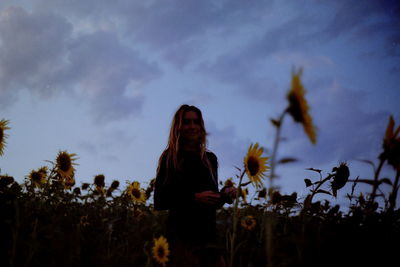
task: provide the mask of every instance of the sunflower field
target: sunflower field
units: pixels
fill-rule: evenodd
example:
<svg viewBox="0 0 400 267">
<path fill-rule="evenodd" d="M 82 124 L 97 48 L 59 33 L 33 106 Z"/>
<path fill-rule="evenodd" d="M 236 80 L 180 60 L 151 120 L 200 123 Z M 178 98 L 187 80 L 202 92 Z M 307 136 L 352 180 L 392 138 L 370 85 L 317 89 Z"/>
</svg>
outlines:
<svg viewBox="0 0 400 267">
<path fill-rule="evenodd" d="M 391 116 L 384 136 L 382 150 L 378 155 L 378 165 L 374 170 L 372 179 L 349 179 L 350 169 L 346 162 L 342 162 L 324 177 L 322 170 L 310 168 L 319 178 L 315 180 L 304 179 L 304 186 L 310 191 L 305 198 L 299 198 L 296 192 L 284 196 L 274 186 L 281 127 L 285 116 L 291 116 L 295 123 L 301 123 L 311 143 L 317 143 L 317 139 L 301 79 L 301 69 L 292 73 L 292 86 L 287 96 L 288 105 L 280 117 L 271 121 L 276 130 L 276 136 L 271 155 L 265 156 L 263 149 L 258 143 L 250 145 L 236 176 L 221 183 L 221 187 L 236 187 L 237 195 L 232 205 L 222 207 L 217 212 L 218 241 L 212 246 L 222 252 L 227 266 L 391 266 L 397 261 L 398 243 L 400 236 L 400 211 L 396 203 L 399 186 L 400 162 L 400 128 Z M 152 202 L 154 178 L 144 186 L 135 180 L 121 186 L 119 181 L 108 181 L 102 173 L 95 176 L 92 183 L 76 184 L 75 175 L 77 163 L 76 154 L 60 150 L 54 160 L 30 172 L 22 183 L 18 183 L 11 175 L 0 173 L 0 222 L 1 266 L 169 266 L 170 254 L 168 241 L 165 237 L 167 212 L 155 210 Z M 327 200 L 316 200 L 315 196 L 334 196 L 347 184 L 351 184 L 352 191 L 347 195 L 349 202 L 348 211 L 344 212 L 338 205 L 333 205 Z M 9 121 L 2 118 L 0 122 L 0 157 L 4 154 Z M 394 169 L 394 178 L 381 178 L 380 173 L 385 163 Z M 371 191 L 355 195 L 355 187 L 360 184 L 369 184 Z M 379 187 L 384 184 L 393 188 L 388 195 L 383 194 Z M 255 192 L 255 199 L 248 200 L 249 188 Z"/>
</svg>

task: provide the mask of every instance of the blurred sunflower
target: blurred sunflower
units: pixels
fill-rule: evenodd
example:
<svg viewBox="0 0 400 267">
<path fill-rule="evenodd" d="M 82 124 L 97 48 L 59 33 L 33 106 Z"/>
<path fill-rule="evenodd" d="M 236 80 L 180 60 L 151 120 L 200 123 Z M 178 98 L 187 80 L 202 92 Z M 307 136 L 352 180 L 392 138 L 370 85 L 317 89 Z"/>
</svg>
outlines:
<svg viewBox="0 0 400 267">
<path fill-rule="evenodd" d="M 104 187 L 102 186 L 96 186 L 96 190 L 95 193 L 97 193 L 101 195 L 104 195 L 106 192 Z"/>
<path fill-rule="evenodd" d="M 128 194 L 135 203 L 145 203 L 146 199 L 146 194 L 144 190 L 140 188 L 140 183 L 136 181 L 132 183 L 131 183 L 128 188 L 127 191 Z"/>
<path fill-rule="evenodd" d="M 74 177 L 67 177 L 65 178 L 64 187 L 66 189 L 71 189 L 73 185 L 74 186 L 75 185 L 75 181 Z"/>
<path fill-rule="evenodd" d="M 161 235 L 158 239 L 154 239 L 154 245 L 152 249 L 153 255 L 153 256 L 156 260 L 156 261 L 164 266 L 169 261 L 168 257 L 170 253 L 169 249 L 169 245 L 166 238 L 162 236 Z"/>
<path fill-rule="evenodd" d="M 57 156 L 56 161 L 56 166 L 57 172 L 62 179 L 72 178 L 74 175 L 75 170 L 74 165 L 78 165 L 74 162 L 76 160 L 75 156 L 77 155 L 75 154 L 70 154 L 65 151 L 60 151 Z"/>
<path fill-rule="evenodd" d="M 309 107 L 304 95 L 305 95 L 305 90 L 301 82 L 300 77 L 302 73 L 301 67 L 298 71 L 292 74 L 291 89 L 288 94 L 287 98 L 289 102 L 289 106 L 287 110 L 293 118 L 295 122 L 302 123 L 304 130 L 312 143 L 315 144 L 316 142 L 316 132 L 314 124 L 313 126 L 312 118 L 309 113 Z"/>
<path fill-rule="evenodd" d="M 262 182 L 261 180 L 265 177 L 265 173 L 268 169 L 269 168 L 266 164 L 268 157 L 261 157 L 261 156 L 263 152 L 263 148 L 259 147 L 258 143 L 254 144 L 256 145 L 251 144 L 248 150 L 248 152 L 245 158 L 244 159 L 244 164 L 247 176 L 248 176 L 250 181 L 258 188 L 262 186 Z"/>
<path fill-rule="evenodd" d="M 235 186 L 235 184 L 232 180 L 232 178 L 229 178 L 224 182 L 224 186 L 227 187 L 231 187 Z"/>
<path fill-rule="evenodd" d="M 395 124 L 395 120 L 394 122 L 393 116 L 390 116 L 388 125 L 386 131 L 383 143 L 383 152 L 380 156 L 381 159 L 387 159 L 389 164 L 390 165 L 397 170 L 400 170 L 400 134 L 399 136 L 400 130 L 400 126 L 398 126 L 396 130 L 394 130 Z"/>
<path fill-rule="evenodd" d="M 346 163 L 345 162 L 341 162 L 343 163 L 340 163 L 339 167 L 334 167 L 333 170 L 334 173 L 333 180 L 331 183 L 332 192 L 335 197 L 336 197 L 337 191 L 338 190 L 345 186 L 346 182 L 347 183 L 350 173 L 350 171 Z"/>
<path fill-rule="evenodd" d="M 248 189 L 246 187 L 245 189 L 241 188 L 240 188 L 239 195 L 243 199 L 244 203 L 248 203 L 247 202 Z"/>
<path fill-rule="evenodd" d="M 5 131 L 11 129 L 8 126 L 9 121 L 7 120 L 2 119 L 1 121 L 0 119 L 0 156 L 4 155 L 3 154 L 3 151 L 6 143 L 5 139 L 9 136 L 6 134 L 5 135 Z"/>
<path fill-rule="evenodd" d="M 28 177 L 31 181 L 32 184 L 36 187 L 41 187 L 46 183 L 47 179 L 47 172 L 48 170 L 46 166 L 42 167 L 36 171 L 34 170 L 32 170 L 28 176 Z"/>
<path fill-rule="evenodd" d="M 248 230 L 250 230 L 254 229 L 256 225 L 256 221 L 254 217 L 249 215 L 250 216 L 247 216 L 243 218 L 242 217 L 241 223 L 242 227 L 243 227 Z"/>
</svg>

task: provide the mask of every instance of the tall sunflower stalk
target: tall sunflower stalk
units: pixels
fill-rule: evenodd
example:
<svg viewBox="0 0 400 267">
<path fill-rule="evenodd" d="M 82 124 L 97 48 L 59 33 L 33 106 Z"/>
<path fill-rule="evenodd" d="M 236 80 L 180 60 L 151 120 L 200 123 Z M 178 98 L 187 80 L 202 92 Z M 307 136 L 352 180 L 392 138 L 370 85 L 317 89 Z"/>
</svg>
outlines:
<svg viewBox="0 0 400 267">
<path fill-rule="evenodd" d="M 240 171 L 239 180 L 237 191 L 244 198 L 242 191 L 242 186 L 249 184 L 247 183 L 243 184 L 242 182 L 245 174 L 249 177 L 249 183 L 251 183 L 257 188 L 262 187 L 265 175 L 264 173 L 270 168 L 266 165 L 268 158 L 266 157 L 261 157 L 263 152 L 263 148 L 259 147 L 258 143 L 254 144 L 256 145 L 251 144 L 249 148 L 246 156 L 244 159 L 244 170 L 237 169 Z M 229 266 L 233 267 L 234 257 L 236 250 L 235 244 L 237 232 L 237 228 L 239 219 L 238 215 L 239 197 L 236 197 L 234 204 L 233 213 L 233 226 L 232 233 L 230 237 L 230 257 Z"/>
<path fill-rule="evenodd" d="M 312 144 L 316 144 L 316 130 L 314 124 L 313 126 L 312 118 L 309 113 L 309 106 L 307 101 L 305 98 L 305 93 L 306 91 L 301 81 L 301 77 L 303 70 L 301 68 L 292 72 L 291 88 L 287 95 L 287 98 L 289 103 L 288 107 L 284 110 L 277 120 L 271 119 L 272 124 L 276 127 L 276 131 L 271 158 L 270 167 L 271 165 L 271 171 L 269 176 L 270 180 L 270 188 L 273 189 L 273 182 L 276 177 L 275 171 L 276 167 L 276 160 L 278 148 L 281 138 L 281 129 L 285 115 L 290 114 L 295 122 L 302 124 L 305 132 L 309 138 Z"/>
</svg>

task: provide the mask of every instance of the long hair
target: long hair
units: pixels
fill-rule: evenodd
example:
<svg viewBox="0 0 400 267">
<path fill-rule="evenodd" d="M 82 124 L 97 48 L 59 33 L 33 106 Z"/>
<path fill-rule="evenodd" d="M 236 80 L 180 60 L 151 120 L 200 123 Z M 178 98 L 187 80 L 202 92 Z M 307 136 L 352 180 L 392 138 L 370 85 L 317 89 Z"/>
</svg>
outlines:
<svg viewBox="0 0 400 267">
<path fill-rule="evenodd" d="M 182 147 L 181 129 L 183 124 L 183 118 L 185 113 L 190 111 L 194 111 L 198 115 L 200 123 L 200 136 L 198 144 L 198 152 L 202 162 L 209 170 L 211 175 L 213 176 L 214 172 L 206 153 L 207 151 L 207 138 L 206 140 L 207 133 L 205 128 L 204 123 L 203 117 L 201 111 L 197 107 L 190 105 L 184 104 L 179 107 L 174 116 L 171 124 L 168 142 L 167 146 L 160 158 L 158 164 L 157 173 L 158 173 L 162 164 L 164 158 L 167 170 L 166 174 L 169 173 L 169 170 L 180 170 L 180 163 L 178 158 L 178 154 Z M 168 176 L 166 180 L 171 179 Z"/>
</svg>

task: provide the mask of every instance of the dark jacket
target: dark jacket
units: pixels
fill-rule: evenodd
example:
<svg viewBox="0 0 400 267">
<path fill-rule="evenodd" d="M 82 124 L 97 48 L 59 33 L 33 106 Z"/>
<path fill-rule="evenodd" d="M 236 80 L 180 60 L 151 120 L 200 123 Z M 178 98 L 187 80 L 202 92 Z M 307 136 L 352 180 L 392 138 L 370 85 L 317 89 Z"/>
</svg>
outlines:
<svg viewBox="0 0 400 267">
<path fill-rule="evenodd" d="M 175 238 L 195 244 L 203 244 L 214 240 L 216 233 L 216 209 L 223 205 L 224 200 L 222 199 L 220 204 L 215 206 L 199 203 L 195 201 L 195 193 L 206 191 L 211 191 L 218 192 L 218 179 L 217 170 L 218 166 L 217 157 L 211 152 L 206 152 L 214 173 L 211 173 L 202 162 L 199 155 L 191 152 L 182 152 L 178 154 L 179 170 L 169 170 L 167 174 L 166 161 L 166 156 L 162 157 L 159 170 L 156 178 L 154 196 L 154 205 L 156 210 L 169 210 L 167 229 L 169 238 Z"/>
</svg>

